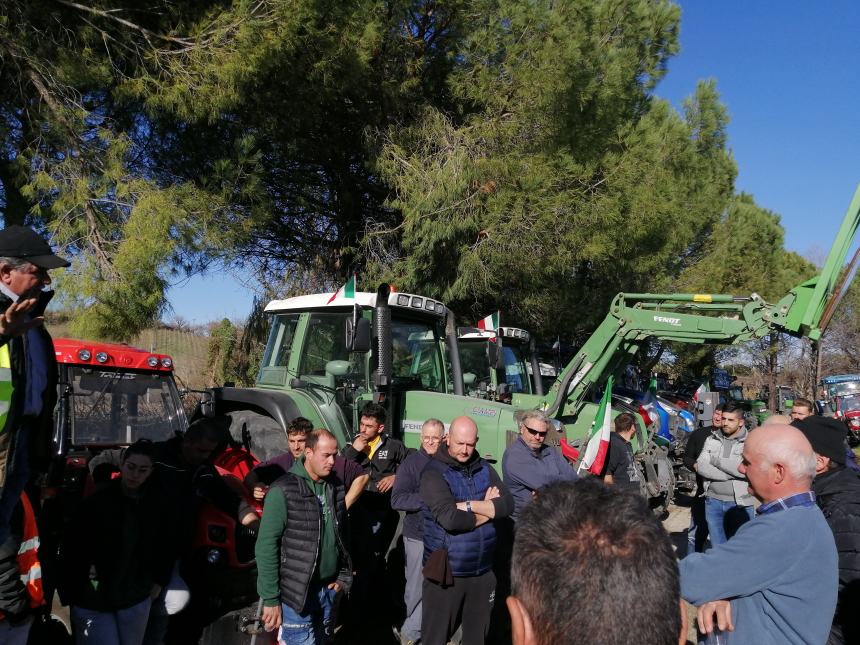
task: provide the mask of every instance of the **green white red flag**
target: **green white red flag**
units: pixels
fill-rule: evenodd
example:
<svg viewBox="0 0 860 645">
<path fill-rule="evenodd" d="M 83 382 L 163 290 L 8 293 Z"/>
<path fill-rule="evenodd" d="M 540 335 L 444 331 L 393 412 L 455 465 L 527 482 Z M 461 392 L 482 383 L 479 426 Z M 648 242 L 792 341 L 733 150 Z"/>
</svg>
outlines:
<svg viewBox="0 0 860 645">
<path fill-rule="evenodd" d="M 355 274 L 341 287 L 333 294 L 326 304 L 329 304 L 335 300 L 338 296 L 354 299 L 355 297 L 356 276 Z"/>
<path fill-rule="evenodd" d="M 580 471 L 584 469 L 594 475 L 601 475 L 608 455 L 612 419 L 611 396 L 613 377 L 609 376 L 592 428 L 588 443 L 583 458 L 579 467 Z"/>
<path fill-rule="evenodd" d="M 489 331 L 494 331 L 498 329 L 499 325 L 499 318 L 500 314 L 498 311 L 478 321 L 477 326 L 478 329 Z"/>
</svg>

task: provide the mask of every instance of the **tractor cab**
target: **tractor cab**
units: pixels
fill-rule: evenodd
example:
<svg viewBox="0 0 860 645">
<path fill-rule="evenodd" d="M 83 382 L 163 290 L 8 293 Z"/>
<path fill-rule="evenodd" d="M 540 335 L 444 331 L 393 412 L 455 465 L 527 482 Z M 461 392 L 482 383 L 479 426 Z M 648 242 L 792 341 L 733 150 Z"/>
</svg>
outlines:
<svg viewBox="0 0 860 645">
<path fill-rule="evenodd" d="M 466 392 L 470 396 L 510 403 L 514 394 L 542 394 L 541 369 L 534 354 L 534 345 L 528 331 L 511 327 L 501 327 L 497 330 L 487 330 L 470 327 L 459 327 L 458 332 L 458 342 Z"/>
<path fill-rule="evenodd" d="M 286 449 L 284 428 L 296 416 L 305 416 L 335 433 L 341 445 L 351 440 L 362 405 L 372 400 L 385 403 L 396 418 L 405 393 L 415 391 L 444 394 L 456 391 L 455 381 L 460 372 L 450 365 L 446 329 L 447 308 L 440 302 L 422 295 L 386 291 L 378 293 L 356 292 L 353 298 L 334 297 L 329 294 L 314 294 L 273 301 L 265 309 L 271 316 L 271 328 L 255 388 L 240 391 L 235 388 L 216 388 L 216 401 L 219 411 L 233 409 L 233 428 L 239 416 L 251 431 L 244 437 L 246 445 L 261 460 Z M 231 402 L 230 398 L 240 393 L 243 401 Z M 390 428 L 398 428 L 397 420 L 392 418 Z"/>
<path fill-rule="evenodd" d="M 122 345 L 57 338 L 54 342 L 59 371 L 59 399 L 55 430 L 55 439 L 60 453 L 97 450 L 101 448 L 130 445 L 139 439 L 165 440 L 186 429 L 187 421 L 174 379 L 173 361 L 170 356 Z"/>
</svg>

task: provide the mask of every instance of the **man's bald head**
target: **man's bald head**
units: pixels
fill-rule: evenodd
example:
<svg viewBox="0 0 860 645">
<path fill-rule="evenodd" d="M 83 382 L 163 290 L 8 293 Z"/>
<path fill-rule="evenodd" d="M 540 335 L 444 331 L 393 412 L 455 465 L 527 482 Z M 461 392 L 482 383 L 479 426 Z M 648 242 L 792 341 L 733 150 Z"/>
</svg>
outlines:
<svg viewBox="0 0 860 645">
<path fill-rule="evenodd" d="M 789 416 L 780 414 L 773 414 L 766 418 L 762 424 L 767 426 L 774 425 L 788 425 L 791 423 L 791 419 Z"/>
<path fill-rule="evenodd" d="M 802 433 L 791 425 L 771 424 L 757 428 L 750 433 L 745 443 L 740 471 L 745 474 L 750 484 L 750 491 L 763 502 L 767 502 L 798 493 L 808 491 L 815 473 L 816 460 L 811 445 Z"/>
<path fill-rule="evenodd" d="M 454 419 L 451 423 L 447 439 L 449 455 L 458 461 L 464 463 L 470 460 L 474 452 L 478 439 L 478 431 L 477 426 L 473 420 L 467 416 L 461 416 Z"/>
</svg>

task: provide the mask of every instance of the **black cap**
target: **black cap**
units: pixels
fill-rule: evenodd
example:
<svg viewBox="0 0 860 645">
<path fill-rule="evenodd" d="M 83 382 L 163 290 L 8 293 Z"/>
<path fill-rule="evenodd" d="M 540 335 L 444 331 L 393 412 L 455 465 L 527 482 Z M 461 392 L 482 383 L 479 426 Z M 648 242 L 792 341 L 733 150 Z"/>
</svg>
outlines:
<svg viewBox="0 0 860 645">
<path fill-rule="evenodd" d="M 844 465 L 846 461 L 846 447 L 845 440 L 847 429 L 844 423 L 833 418 L 814 415 L 801 420 L 792 421 L 792 425 L 799 429 L 807 438 L 816 454 L 829 458 L 837 464 Z"/>
<path fill-rule="evenodd" d="M 0 257 L 22 258 L 43 269 L 53 269 L 70 266 L 70 262 L 54 254 L 48 242 L 30 228 L 18 225 L 12 225 L 0 231 Z"/>
</svg>

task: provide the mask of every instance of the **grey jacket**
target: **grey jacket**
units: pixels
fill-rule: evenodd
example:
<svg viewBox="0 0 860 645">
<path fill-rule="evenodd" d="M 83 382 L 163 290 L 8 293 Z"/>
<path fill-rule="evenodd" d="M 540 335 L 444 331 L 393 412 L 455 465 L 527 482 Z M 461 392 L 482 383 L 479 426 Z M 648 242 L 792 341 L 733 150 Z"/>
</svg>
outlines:
<svg viewBox="0 0 860 645">
<path fill-rule="evenodd" d="M 709 496 L 709 490 L 713 482 L 725 482 L 729 483 L 736 504 L 743 506 L 753 506 L 756 500 L 749 492 L 746 477 L 737 470 L 742 460 L 742 453 L 748 432 L 745 428 L 740 428 L 736 434 L 730 437 L 725 436 L 720 429 L 714 429 L 711 434 L 706 440 L 703 448 L 696 462 L 697 472 L 703 479 L 706 496 L 714 497 L 713 490 Z M 719 487 L 726 490 L 729 486 Z"/>
</svg>

